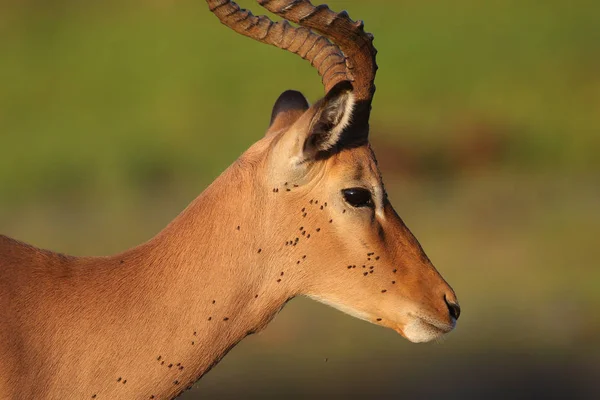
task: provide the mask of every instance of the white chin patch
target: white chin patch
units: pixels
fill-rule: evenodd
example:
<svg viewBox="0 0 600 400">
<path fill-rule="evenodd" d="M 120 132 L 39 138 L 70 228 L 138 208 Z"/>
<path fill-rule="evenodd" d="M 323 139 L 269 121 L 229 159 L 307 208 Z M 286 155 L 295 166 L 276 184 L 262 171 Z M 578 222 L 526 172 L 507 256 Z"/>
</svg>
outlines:
<svg viewBox="0 0 600 400">
<path fill-rule="evenodd" d="M 339 310 L 343 312 L 356 318 L 364 320 L 369 321 L 367 314 L 337 302 L 326 299 L 318 296 L 312 295 L 308 295 L 308 297 L 319 302 Z"/>
<path fill-rule="evenodd" d="M 405 325 L 403 329 L 404 336 L 410 341 L 414 343 L 419 343 L 428 342 L 443 336 L 444 332 L 441 330 L 431 325 L 426 323 L 419 319 L 415 318 Z"/>
</svg>

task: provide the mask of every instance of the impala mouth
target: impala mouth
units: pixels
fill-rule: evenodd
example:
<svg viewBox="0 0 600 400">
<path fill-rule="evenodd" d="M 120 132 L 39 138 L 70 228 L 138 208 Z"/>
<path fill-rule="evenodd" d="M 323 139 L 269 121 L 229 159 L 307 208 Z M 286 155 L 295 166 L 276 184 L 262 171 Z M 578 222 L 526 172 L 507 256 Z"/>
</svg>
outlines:
<svg viewBox="0 0 600 400">
<path fill-rule="evenodd" d="M 414 343 L 428 342 L 439 338 L 453 330 L 456 324 L 456 320 L 452 318 L 452 323 L 450 324 L 443 322 L 437 321 L 431 318 L 410 314 L 411 320 L 402 327 L 398 326 L 395 330 L 405 338 Z"/>
</svg>

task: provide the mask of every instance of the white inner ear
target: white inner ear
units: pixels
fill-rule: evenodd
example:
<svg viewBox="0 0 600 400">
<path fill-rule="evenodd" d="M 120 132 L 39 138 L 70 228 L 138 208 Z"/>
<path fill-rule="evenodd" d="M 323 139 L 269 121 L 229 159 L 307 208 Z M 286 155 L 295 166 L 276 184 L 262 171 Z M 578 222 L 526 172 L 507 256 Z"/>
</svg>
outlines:
<svg viewBox="0 0 600 400">
<path fill-rule="evenodd" d="M 350 91 L 346 94 L 341 96 L 335 100 L 331 101 L 327 106 L 323 113 L 334 113 L 331 117 L 327 116 L 321 116 L 321 118 L 331 118 L 333 123 L 333 127 L 329 133 L 327 140 L 323 141 L 320 146 L 319 150 L 326 151 L 332 148 L 338 141 L 342 133 L 350 124 L 352 120 L 352 114 L 355 103 L 355 97 Z"/>
</svg>

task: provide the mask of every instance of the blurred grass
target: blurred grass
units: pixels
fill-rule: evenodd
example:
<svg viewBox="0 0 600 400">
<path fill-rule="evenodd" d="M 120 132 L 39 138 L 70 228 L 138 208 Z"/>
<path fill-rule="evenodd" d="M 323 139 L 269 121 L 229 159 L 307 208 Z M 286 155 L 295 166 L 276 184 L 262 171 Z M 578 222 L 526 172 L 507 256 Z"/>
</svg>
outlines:
<svg viewBox="0 0 600 400">
<path fill-rule="evenodd" d="M 371 133 L 393 204 L 423 244 L 430 257 L 457 292 L 464 310 L 459 327 L 444 346 L 412 346 L 391 333 L 306 301 L 294 301 L 266 332 L 242 344 L 199 384 L 207 397 L 226 396 L 231 375 L 257 395 L 270 384 L 276 392 L 339 390 L 349 381 L 389 386 L 398 371 L 422 379 L 455 377 L 452 386 L 471 385 L 475 379 L 463 379 L 433 366 L 461 360 L 455 371 L 478 374 L 481 364 L 510 350 L 513 364 L 521 363 L 521 355 L 548 356 L 560 366 L 564 356 L 576 356 L 574 371 L 596 372 L 600 353 L 600 279 L 598 238 L 600 234 L 600 52 L 600 3 L 592 1 L 396 1 L 329 0 L 331 7 L 365 20 L 367 30 L 375 33 L 379 67 Z M 207 10 L 203 0 L 110 1 L 99 3 L 67 1 L 0 1 L 0 231 L 39 246 L 74 254 L 109 254 L 140 243 L 156 233 L 266 129 L 273 101 L 285 88 L 301 89 L 312 101 L 322 94 L 321 82 L 308 64 L 295 56 L 245 39 L 223 28 Z M 368 382 L 363 382 L 354 364 L 369 365 Z M 253 0 L 239 3 L 259 11 Z M 485 152 L 478 143 L 491 139 Z M 260 359 L 266 371 L 253 368 Z M 502 393 L 503 381 L 493 393 Z"/>
<path fill-rule="evenodd" d="M 316 100 L 322 89 L 312 68 L 292 55 L 242 38 L 220 26 L 201 0 L 140 2 L 131 0 L 98 4 L 63 1 L 41 2 L 2 2 L 0 19 L 0 88 L 0 132 L 3 144 L 0 148 L 0 173 L 1 203 L 16 202 L 50 192 L 57 196 L 111 191 L 124 187 L 135 193 L 159 182 L 197 180 L 207 183 L 266 129 L 271 104 L 283 88 L 299 88 Z M 458 127 L 466 121 L 501 123 L 511 146 L 504 161 L 508 164 L 546 169 L 579 170 L 600 167 L 596 154 L 600 144 L 600 55 L 598 51 L 600 7 L 597 2 L 528 1 L 484 2 L 463 0 L 456 2 L 384 2 L 332 1 L 332 7 L 346 9 L 367 21 L 367 28 L 376 33 L 380 70 L 373 118 L 374 134 L 392 141 L 414 140 L 425 145 L 441 140 L 452 141 Z M 13 165 L 19 165 L 19 174 L 14 173 Z M 241 4 L 255 6 L 250 0 Z"/>
</svg>

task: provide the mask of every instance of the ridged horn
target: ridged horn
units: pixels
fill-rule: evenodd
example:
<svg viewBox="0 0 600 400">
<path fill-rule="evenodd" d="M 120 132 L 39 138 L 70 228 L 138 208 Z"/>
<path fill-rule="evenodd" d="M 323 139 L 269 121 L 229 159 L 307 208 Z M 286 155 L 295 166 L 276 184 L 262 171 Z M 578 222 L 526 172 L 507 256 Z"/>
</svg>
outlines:
<svg viewBox="0 0 600 400">
<path fill-rule="evenodd" d="M 286 20 L 274 22 L 265 16 L 255 16 L 248 10 L 240 8 L 236 3 L 230 0 L 207 0 L 209 8 L 219 19 L 226 26 L 243 35 L 264 43 L 292 52 L 309 61 L 318 71 L 326 88 L 330 88 L 337 83 L 348 79 L 345 57 L 338 47 L 333 44 L 326 38 L 313 32 L 309 29 L 304 27 L 294 27 Z"/>
<path fill-rule="evenodd" d="M 351 124 L 347 129 L 349 141 L 362 141 L 368 136 L 371 104 L 375 91 L 374 79 L 377 70 L 376 57 L 377 51 L 373 45 L 373 35 L 364 31 L 364 24 L 361 20 L 354 22 L 345 11 L 336 14 L 325 5 L 313 6 L 309 0 L 257 0 L 259 4 L 271 12 L 284 19 L 273 23 L 267 16 L 255 16 L 249 11 L 241 8 L 232 0 L 207 0 L 210 9 L 224 24 L 240 34 L 254 39 L 292 52 L 311 62 L 317 69 L 327 92 L 343 80 L 352 82 L 356 103 Z M 298 24 L 298 27 L 291 26 L 288 21 Z"/>
<path fill-rule="evenodd" d="M 364 21 L 353 21 L 345 11 L 336 14 L 326 5 L 313 6 L 309 0 L 258 0 L 259 4 L 271 12 L 285 19 L 317 32 L 327 37 L 339 48 L 346 58 L 347 76 L 353 83 L 356 100 L 370 103 L 375 92 L 374 80 L 377 69 L 376 58 L 377 51 L 373 45 L 373 35 L 364 31 Z M 324 81 L 327 91 L 337 83 Z"/>
</svg>

